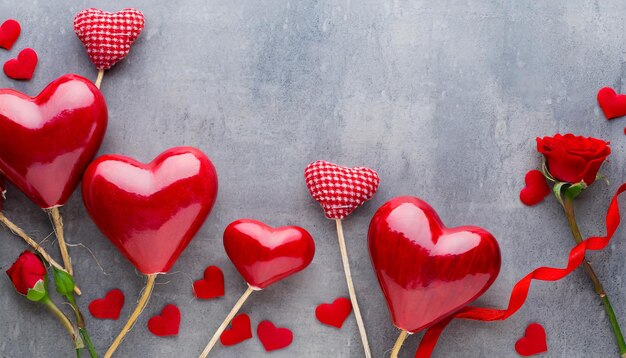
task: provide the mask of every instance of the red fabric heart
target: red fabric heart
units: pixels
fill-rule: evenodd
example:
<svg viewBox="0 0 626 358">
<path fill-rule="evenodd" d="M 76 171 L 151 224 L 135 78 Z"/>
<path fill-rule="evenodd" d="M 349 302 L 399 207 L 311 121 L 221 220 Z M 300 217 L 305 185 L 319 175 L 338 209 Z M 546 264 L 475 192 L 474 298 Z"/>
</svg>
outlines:
<svg viewBox="0 0 626 358">
<path fill-rule="evenodd" d="M 122 291 L 118 289 L 113 289 L 106 294 L 104 298 L 96 299 L 89 304 L 88 308 L 92 316 L 99 319 L 109 319 L 116 320 L 119 318 L 125 299 L 124 295 Z"/>
<path fill-rule="evenodd" d="M 17 39 L 18 39 L 21 32 L 21 27 L 18 21 L 11 19 L 7 19 L 0 27 L 0 47 L 10 50 L 13 46 Z"/>
<path fill-rule="evenodd" d="M 599 105 L 603 111 L 604 114 L 607 119 L 612 119 L 617 117 L 626 116 L 626 95 L 622 94 L 617 94 L 611 87 L 605 87 L 599 90 L 597 97 Z"/>
<path fill-rule="evenodd" d="M 6 75 L 10 78 L 17 80 L 30 80 L 32 77 L 38 62 L 38 58 L 37 54 L 34 50 L 30 48 L 26 48 L 19 53 L 17 58 L 11 59 L 5 62 L 3 69 Z"/>
<path fill-rule="evenodd" d="M 246 313 L 241 313 L 234 318 L 231 322 L 231 328 L 226 330 L 221 334 L 220 338 L 220 342 L 225 346 L 230 346 L 235 345 L 244 341 L 248 339 L 252 338 L 251 322 L 249 317 Z"/>
<path fill-rule="evenodd" d="M 101 156 L 91 163 L 85 172 L 82 187 L 83 201 L 92 219 L 104 234 L 129 260 L 139 271 L 147 275 L 167 272 L 193 238 L 211 211 L 217 194 L 218 184 L 215 168 L 207 156 L 198 149 L 190 147 L 177 147 L 165 151 L 149 164 L 143 164 L 131 158 L 119 155 L 109 155 Z"/>
<path fill-rule="evenodd" d="M 139 11 L 131 8 L 127 8 L 117 12 L 113 13 L 94 8 L 90 8 L 77 13 L 74 19 L 74 30 L 79 39 L 84 45 L 91 60 L 96 66 L 97 70 L 108 69 L 127 56 L 133 43 L 141 33 L 144 27 L 144 15 Z"/>
<path fill-rule="evenodd" d="M 355 168 L 342 167 L 326 161 L 316 161 L 307 166 L 304 173 L 306 184 L 309 191 L 315 200 L 321 204 L 327 218 L 332 219 L 343 219 L 346 217 L 359 206 L 373 197 L 377 190 L 380 182 L 379 176 L 374 170 L 364 167 L 353 167 Z"/>
<path fill-rule="evenodd" d="M 193 289 L 195 297 L 201 299 L 210 299 L 224 296 L 225 292 L 224 283 L 224 275 L 220 268 L 216 266 L 210 266 L 205 269 L 203 279 L 198 280 L 193 283 Z"/>
<path fill-rule="evenodd" d="M 292 343 L 293 339 L 293 334 L 289 329 L 285 328 L 277 328 L 271 321 L 265 320 L 260 323 L 257 327 L 257 335 L 259 339 L 264 347 L 264 349 L 268 352 L 284 348 L 288 346 Z"/>
<path fill-rule="evenodd" d="M 500 270 L 501 258 L 498 243 L 490 233 L 481 228 L 470 226 L 448 228 L 444 226 L 434 209 L 425 202 L 415 197 L 405 196 L 392 199 L 379 208 L 371 221 L 368 236 L 370 256 L 380 285 L 387 302 L 395 327 L 413 333 L 429 327 L 458 311 L 482 295 L 495 280 Z"/>
<path fill-rule="evenodd" d="M 300 227 L 292 226 L 273 228 L 259 221 L 247 219 L 240 219 L 229 224 L 224 232 L 224 246 L 227 254 L 236 268 L 250 286 L 259 289 L 263 289 L 274 283 L 300 271 L 307 267 L 313 259 L 315 248 L 314 242 L 310 234 Z"/>
<path fill-rule="evenodd" d="M 162 337 L 169 336 L 174 336 L 178 335 L 181 319 L 181 315 L 178 307 L 172 304 L 167 304 L 162 310 L 160 315 L 157 315 L 150 318 L 147 324 L 149 331 L 156 336 Z"/>
<path fill-rule="evenodd" d="M 542 172 L 538 170 L 529 170 L 525 176 L 525 182 L 526 186 L 520 191 L 520 199 L 525 205 L 532 206 L 537 204 L 543 200 L 547 196 L 551 193 L 551 190 L 547 183 L 545 178 Z"/>
<path fill-rule="evenodd" d="M 107 121 L 107 110 L 104 98 L 91 81 L 76 75 L 65 75 L 50 83 L 38 96 L 33 98 L 11 89 L 0 89 L 0 172 L 41 208 L 48 208 L 63 205 L 78 185 L 82 174 L 100 146 L 106 129 Z"/>
<path fill-rule="evenodd" d="M 545 352 L 548 350 L 547 343 L 546 334 L 545 330 L 542 325 L 536 323 L 532 323 L 526 328 L 525 335 L 518 340 L 515 345 L 515 349 L 518 354 L 522 356 L 530 356 Z"/>
<path fill-rule="evenodd" d="M 350 300 L 347 298 L 341 297 L 338 298 L 331 304 L 326 303 L 318 305 L 315 311 L 316 318 L 322 323 L 328 325 L 338 328 L 341 328 L 344 322 L 352 311 L 352 306 Z"/>
</svg>

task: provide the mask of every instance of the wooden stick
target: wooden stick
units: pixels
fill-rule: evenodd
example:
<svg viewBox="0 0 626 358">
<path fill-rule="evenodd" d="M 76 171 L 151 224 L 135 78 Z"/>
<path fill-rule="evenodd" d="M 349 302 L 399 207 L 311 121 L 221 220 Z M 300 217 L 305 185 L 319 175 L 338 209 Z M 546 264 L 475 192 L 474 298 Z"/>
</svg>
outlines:
<svg viewBox="0 0 626 358">
<path fill-rule="evenodd" d="M 395 343 L 391 353 L 390 358 L 397 358 L 400 350 L 402 346 L 408 335 L 408 332 L 404 330 L 401 330 L 401 332 L 396 342 Z"/>
<path fill-rule="evenodd" d="M 44 248 L 39 245 L 35 240 L 30 237 L 20 228 L 11 221 L 2 213 L 0 213 L 0 222 L 8 228 L 12 232 L 16 235 L 20 237 L 30 246 L 37 252 L 51 265 L 57 269 L 63 271 L 68 272 L 46 252 Z M 77 295 L 81 295 L 82 293 L 79 288 L 75 284 L 74 291 Z"/>
<path fill-rule="evenodd" d="M 104 74 L 104 69 L 100 69 L 98 72 L 98 74 L 95 83 L 94 83 L 97 88 L 100 89 Z"/>
<path fill-rule="evenodd" d="M 231 321 L 254 290 L 250 285 L 244 293 L 239 299 L 229 313 L 226 318 L 218 328 L 205 348 L 202 352 L 199 357 L 202 358 L 206 358 L 212 349 L 223 332 Z"/>
<path fill-rule="evenodd" d="M 345 275 L 351 301 L 354 311 L 357 324 L 363 345 L 365 357 L 367 358 L 371 358 L 371 353 L 363 320 L 358 303 L 350 269 L 349 262 L 342 226 L 342 222 L 340 219 L 336 219 L 336 224 L 339 246 L 341 254 L 343 265 Z"/>
<path fill-rule="evenodd" d="M 110 358 L 116 350 L 126 335 L 130 330 L 146 306 L 153 290 L 156 278 L 158 274 L 147 274 L 147 280 L 146 285 L 141 295 L 136 307 L 123 328 L 107 351 L 104 357 L 106 358 Z"/>
<path fill-rule="evenodd" d="M 54 229 L 56 237 L 57 237 L 60 250 L 65 269 L 71 275 L 73 275 L 73 271 L 67 245 L 64 238 L 63 226 L 62 219 L 60 214 L 59 207 L 54 207 L 47 210 L 53 222 Z"/>
</svg>

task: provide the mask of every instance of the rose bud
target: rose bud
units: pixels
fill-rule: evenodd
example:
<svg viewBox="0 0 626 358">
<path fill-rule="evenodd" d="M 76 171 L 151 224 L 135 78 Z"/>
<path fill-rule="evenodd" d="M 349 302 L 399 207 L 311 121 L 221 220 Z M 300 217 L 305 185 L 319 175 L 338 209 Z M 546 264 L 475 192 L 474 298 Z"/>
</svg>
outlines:
<svg viewBox="0 0 626 358">
<path fill-rule="evenodd" d="M 583 188 L 590 185 L 596 180 L 600 167 L 611 152 L 608 142 L 598 139 L 590 137 L 575 136 L 572 134 L 557 134 L 552 137 L 537 138 L 537 151 L 543 155 L 545 159 L 548 172 L 557 181 L 573 184 L 584 183 Z"/>
<path fill-rule="evenodd" d="M 46 285 L 46 276 L 47 272 L 43 263 L 37 255 L 29 251 L 24 251 L 18 258 L 14 264 L 6 271 L 16 290 L 21 294 L 26 296 L 29 300 L 37 302 L 47 297 Z"/>
</svg>

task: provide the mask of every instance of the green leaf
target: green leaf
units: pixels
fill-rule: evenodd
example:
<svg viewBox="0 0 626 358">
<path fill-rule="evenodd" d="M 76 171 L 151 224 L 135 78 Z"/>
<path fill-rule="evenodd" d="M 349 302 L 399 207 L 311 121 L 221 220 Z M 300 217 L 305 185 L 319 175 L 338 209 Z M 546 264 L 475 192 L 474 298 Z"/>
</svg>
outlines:
<svg viewBox="0 0 626 358">
<path fill-rule="evenodd" d="M 75 284 L 73 277 L 68 273 L 62 270 L 54 268 L 54 279 L 57 292 L 61 295 L 66 297 L 71 300 L 69 296 L 73 296 L 73 292 Z"/>
<path fill-rule="evenodd" d="M 27 291 L 27 295 L 26 297 L 30 300 L 34 302 L 38 302 L 47 297 L 47 293 L 44 280 L 40 279 L 35 285 L 35 286 Z"/>
<path fill-rule="evenodd" d="M 572 200 L 576 198 L 583 190 L 587 188 L 587 186 L 583 181 L 580 182 L 569 186 L 564 190 L 564 194 L 567 198 Z"/>
</svg>

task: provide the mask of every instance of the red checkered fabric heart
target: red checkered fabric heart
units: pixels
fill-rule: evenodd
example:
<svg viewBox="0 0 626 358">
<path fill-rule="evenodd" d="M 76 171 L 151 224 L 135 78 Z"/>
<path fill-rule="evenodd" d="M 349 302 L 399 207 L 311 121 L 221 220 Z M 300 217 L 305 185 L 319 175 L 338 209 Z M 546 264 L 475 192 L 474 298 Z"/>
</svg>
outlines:
<svg viewBox="0 0 626 358">
<path fill-rule="evenodd" d="M 85 46 L 90 58 L 99 70 L 111 68 L 114 64 L 126 57 L 130 50 L 131 45 L 137 38 L 144 28 L 144 15 L 140 11 L 130 8 L 125 9 L 115 13 L 108 12 L 94 8 L 90 8 L 77 13 L 74 19 L 74 31 Z"/>
<path fill-rule="evenodd" d="M 305 179 L 307 187 L 313 198 L 321 204 L 324 210 L 326 217 L 330 219 L 343 219 L 349 215 L 352 211 L 365 202 L 373 197 L 377 190 L 380 182 L 378 174 L 372 169 L 365 167 L 356 167 L 352 168 L 344 167 L 325 161 L 317 161 L 308 165 L 305 170 Z"/>
</svg>

